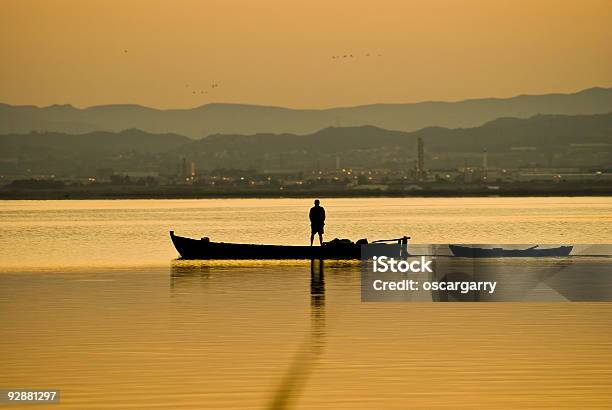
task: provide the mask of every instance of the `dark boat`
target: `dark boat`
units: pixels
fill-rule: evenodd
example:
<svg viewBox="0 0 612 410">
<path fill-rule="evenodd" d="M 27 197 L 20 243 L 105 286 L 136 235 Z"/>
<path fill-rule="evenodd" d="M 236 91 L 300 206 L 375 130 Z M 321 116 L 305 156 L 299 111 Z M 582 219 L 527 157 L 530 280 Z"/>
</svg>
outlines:
<svg viewBox="0 0 612 410">
<path fill-rule="evenodd" d="M 174 231 L 170 231 L 170 237 L 175 247 L 183 259 L 361 259 L 361 244 L 367 244 L 367 240 L 360 240 L 356 242 L 335 239 L 320 246 L 297 246 L 229 243 L 211 241 L 205 237 L 199 240 L 175 235 Z M 408 236 L 403 238 L 388 240 L 394 241 L 407 246 Z"/>
<path fill-rule="evenodd" d="M 539 249 L 538 245 L 525 249 L 484 248 L 455 245 L 449 245 L 449 247 L 454 256 L 461 257 L 479 258 L 494 257 L 549 257 L 568 256 L 573 248 L 573 246 L 561 246 L 553 248 L 543 248 Z"/>
</svg>

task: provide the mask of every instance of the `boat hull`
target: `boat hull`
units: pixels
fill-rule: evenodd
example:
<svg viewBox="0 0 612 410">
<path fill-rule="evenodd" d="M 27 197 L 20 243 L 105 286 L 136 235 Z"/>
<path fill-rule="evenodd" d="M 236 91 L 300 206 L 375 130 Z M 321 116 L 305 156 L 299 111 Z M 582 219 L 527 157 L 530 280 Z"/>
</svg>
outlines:
<svg viewBox="0 0 612 410">
<path fill-rule="evenodd" d="M 568 256 L 573 248 L 573 246 L 563 246 L 552 248 L 538 249 L 540 248 L 535 247 L 527 249 L 514 249 L 492 248 L 480 248 L 456 245 L 449 245 L 449 247 L 454 256 L 461 257 L 479 258 L 518 257 L 553 257 Z"/>
<path fill-rule="evenodd" d="M 293 246 L 225 243 L 221 242 L 212 242 L 204 238 L 200 240 L 178 236 L 171 231 L 170 236 L 175 247 L 183 259 L 302 259 L 360 259 L 361 253 L 361 246 L 355 243 L 327 244 L 323 246 Z"/>
</svg>

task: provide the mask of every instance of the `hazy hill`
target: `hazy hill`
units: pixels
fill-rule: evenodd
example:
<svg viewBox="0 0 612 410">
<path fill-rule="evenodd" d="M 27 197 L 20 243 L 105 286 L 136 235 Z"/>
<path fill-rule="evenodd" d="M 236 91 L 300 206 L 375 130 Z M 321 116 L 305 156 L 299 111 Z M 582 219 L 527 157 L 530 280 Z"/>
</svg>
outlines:
<svg viewBox="0 0 612 410">
<path fill-rule="evenodd" d="M 612 112 L 612 88 L 593 88 L 570 94 L 524 95 L 502 99 L 493 98 L 468 100 L 456 102 L 426 102 L 403 104 L 378 104 L 317 110 L 234 104 L 209 104 L 190 109 L 175 109 L 161 110 L 135 105 L 114 105 L 96 106 L 82 109 L 67 105 L 57 105 L 46 107 L 0 105 L 0 134 L 29 132 L 33 130 L 70 133 L 82 133 L 101 130 L 118 132 L 124 129 L 135 128 L 154 133 L 176 133 L 196 138 L 218 133 L 230 134 L 279 133 L 307 134 L 331 126 L 345 127 L 367 125 L 402 131 L 412 131 L 431 126 L 454 128 L 478 126 L 500 117 L 526 118 L 538 114 L 557 114 L 574 115 Z"/>
<path fill-rule="evenodd" d="M 230 134 L 217 134 L 197 140 L 174 134 L 152 134 L 133 129 L 117 133 L 99 132 L 77 135 L 54 133 L 37 133 L 0 136 L 0 173 L 44 172 L 49 173 L 91 173 L 100 168 L 112 168 L 116 171 L 155 170 L 166 173 L 175 173 L 183 157 L 195 162 L 199 170 L 219 168 L 234 169 L 333 169 L 339 156 L 344 166 L 380 168 L 406 168 L 415 159 L 417 138 L 423 138 L 429 163 L 433 167 L 455 167 L 467 158 L 479 156 L 485 147 L 491 155 L 491 164 L 511 167 L 532 163 L 549 164 L 550 158 L 555 158 L 557 166 L 610 166 L 612 162 L 612 113 L 604 114 L 570 116 L 560 115 L 538 115 L 527 119 L 513 118 L 501 118 L 477 127 L 452 129 L 440 127 L 428 127 L 415 132 L 392 131 L 373 126 L 344 127 L 340 128 L 328 127 L 307 135 L 262 133 L 250 135 Z M 611 144 L 600 147 L 585 147 L 579 151 L 570 144 L 590 144 Z M 526 146 L 533 147 L 525 152 L 511 149 Z"/>
<path fill-rule="evenodd" d="M 384 147 L 413 147 L 418 137 L 422 137 L 429 152 L 468 152 L 481 151 L 485 148 L 492 152 L 503 151 L 519 146 L 532 146 L 545 151 L 553 151 L 564 149 L 568 144 L 581 143 L 612 143 L 612 113 L 604 114 L 570 116 L 562 115 L 537 115 L 527 119 L 513 118 L 501 118 L 486 123 L 479 127 L 450 129 L 441 127 L 430 127 L 412 132 L 392 131 L 372 126 L 346 127 L 341 128 L 329 127 L 308 135 L 282 134 L 256 134 L 252 135 L 218 134 L 192 142 L 178 149 L 185 154 L 194 154 L 200 152 L 216 153 L 220 152 L 266 154 L 291 151 L 336 153 L 350 150 L 373 149 Z"/>
<path fill-rule="evenodd" d="M 181 152 L 185 154 L 194 154 L 200 152 L 252 153 L 257 155 L 291 151 L 308 153 L 317 152 L 340 152 L 348 150 L 369 149 L 380 146 L 392 146 L 407 143 L 411 139 L 409 133 L 398 131 L 392 131 L 372 126 L 361 126 L 357 127 L 328 127 L 311 134 L 304 135 L 288 134 L 274 134 L 266 133 L 250 135 L 232 134 L 215 134 L 190 143 L 180 148 Z"/>
<path fill-rule="evenodd" d="M 571 116 L 557 115 L 538 115 L 527 119 L 505 118 L 494 120 L 479 127 L 451 129 L 440 127 L 430 127 L 414 132 L 391 131 L 372 126 L 349 127 L 339 128 L 329 127 L 308 135 L 282 134 L 228 135 L 213 135 L 180 147 L 178 152 L 194 161 L 201 167 L 212 168 L 299 169 L 334 168 L 339 157 L 343 167 L 394 168 L 411 166 L 416 156 L 417 138 L 423 138 L 429 165 L 435 167 L 452 168 L 462 164 L 466 158 L 479 158 L 485 147 L 489 153 L 492 166 L 515 167 L 533 164 L 573 167 L 609 166 L 612 162 L 612 113 L 604 114 Z M 585 147 L 578 154 L 572 144 L 588 144 L 611 144 L 600 148 Z M 521 147 L 532 147 L 525 151 L 516 151 Z"/>
<path fill-rule="evenodd" d="M 569 116 L 565 115 L 537 115 L 527 119 L 511 118 L 500 118 L 489 122 L 479 127 L 458 129 L 427 128 L 411 133 L 411 137 L 422 137 L 433 151 L 448 151 L 452 152 L 479 151 L 486 147 L 489 152 L 504 152 L 513 147 L 530 146 L 535 147 L 540 151 L 552 152 L 565 150 L 569 144 L 612 143 L 612 113 L 605 114 Z"/>
<path fill-rule="evenodd" d="M 184 136 L 173 134 L 152 134 L 136 129 L 130 129 L 117 133 L 99 131 L 77 135 L 61 133 L 39 133 L 0 135 L 0 158 L 20 157 L 35 158 L 47 158 L 59 155 L 70 157 L 92 156 L 99 157 L 132 152 L 150 154 L 161 153 L 176 149 L 192 140 Z"/>
</svg>

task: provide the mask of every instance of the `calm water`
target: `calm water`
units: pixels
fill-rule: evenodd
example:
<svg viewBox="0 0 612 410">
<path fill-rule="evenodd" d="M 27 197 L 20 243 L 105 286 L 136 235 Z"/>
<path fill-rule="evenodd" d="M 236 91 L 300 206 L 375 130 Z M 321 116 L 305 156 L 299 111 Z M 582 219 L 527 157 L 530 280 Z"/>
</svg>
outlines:
<svg viewBox="0 0 612 410">
<path fill-rule="evenodd" d="M 0 387 L 59 388 L 62 392 L 62 408 L 282 408 L 473 408 L 477 407 L 526 408 L 610 408 L 612 404 L 612 303 L 491 303 L 469 304 L 399 303 L 360 303 L 359 267 L 352 263 L 328 262 L 323 266 L 306 262 L 175 262 L 176 254 L 168 239 L 168 229 L 187 236 L 209 236 L 212 240 L 301 244 L 309 240 L 307 214 L 311 201 L 295 199 L 252 200 L 21 201 L 0 201 Z M 416 243 L 612 243 L 612 198 L 476 198 L 472 199 L 338 199 L 322 201 L 328 212 L 327 237 L 367 238 L 371 240 L 409 234 Z"/>
</svg>

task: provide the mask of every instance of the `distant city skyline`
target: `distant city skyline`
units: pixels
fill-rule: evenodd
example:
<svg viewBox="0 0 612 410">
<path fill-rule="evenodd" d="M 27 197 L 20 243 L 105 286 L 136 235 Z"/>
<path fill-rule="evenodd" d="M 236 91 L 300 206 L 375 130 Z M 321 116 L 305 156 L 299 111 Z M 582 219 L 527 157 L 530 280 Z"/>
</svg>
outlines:
<svg viewBox="0 0 612 410">
<path fill-rule="evenodd" d="M 612 2 L 605 0 L 569 1 L 500 1 L 470 0 L 392 1 L 330 1 L 290 2 L 277 0 L 197 1 L 66 1 L 4 0 L 0 5 L 0 47 L 5 63 L 0 70 L 0 102 L 18 105 L 70 104 L 79 107 L 108 104 L 136 104 L 159 108 L 187 108 L 215 102 L 281 106 L 293 108 L 322 108 L 380 103 L 406 103 L 424 101 L 451 101 L 492 97 L 504 98 L 522 94 L 568 93 L 591 87 L 612 87 L 612 53 L 606 53 L 612 33 Z"/>
</svg>

